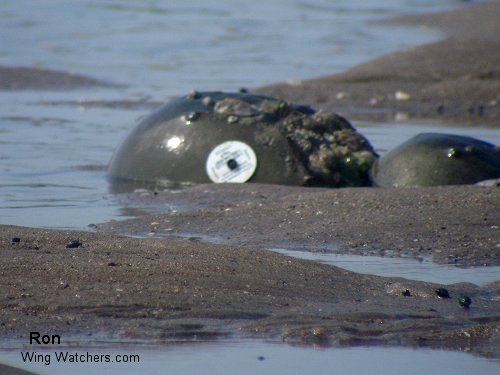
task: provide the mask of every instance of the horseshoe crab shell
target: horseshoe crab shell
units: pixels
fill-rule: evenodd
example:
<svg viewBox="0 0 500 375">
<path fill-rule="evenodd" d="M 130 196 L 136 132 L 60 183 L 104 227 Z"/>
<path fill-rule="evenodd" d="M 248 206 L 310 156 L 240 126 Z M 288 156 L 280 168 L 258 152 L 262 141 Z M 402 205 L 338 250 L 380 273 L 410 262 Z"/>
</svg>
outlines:
<svg viewBox="0 0 500 375">
<path fill-rule="evenodd" d="M 500 149 L 492 144 L 469 137 L 456 135 L 433 133 L 422 133 L 405 142 L 381 157 L 374 165 L 372 172 L 375 184 L 382 187 L 450 185 L 473 184 L 481 181 L 500 177 Z"/>
<path fill-rule="evenodd" d="M 274 98 L 244 93 L 194 92 L 188 95 L 171 100 L 143 119 L 115 152 L 108 169 L 112 182 L 124 181 L 151 182 L 163 184 L 208 183 L 212 181 L 207 172 L 207 158 L 217 147 L 227 142 L 239 142 L 249 147 L 256 157 L 254 169 L 247 181 L 252 182 L 293 185 L 338 186 L 360 186 L 370 184 L 369 169 L 377 156 L 368 141 L 362 136 L 343 118 L 332 113 L 314 111 L 310 107 L 295 105 Z M 237 171 L 239 164 L 233 160 L 222 160 L 229 170 Z"/>
</svg>

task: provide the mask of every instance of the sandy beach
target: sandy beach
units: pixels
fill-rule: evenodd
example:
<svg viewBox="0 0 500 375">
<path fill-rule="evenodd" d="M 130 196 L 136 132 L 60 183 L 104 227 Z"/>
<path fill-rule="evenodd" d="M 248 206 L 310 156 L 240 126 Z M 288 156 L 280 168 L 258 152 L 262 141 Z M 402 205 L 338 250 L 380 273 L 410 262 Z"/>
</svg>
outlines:
<svg viewBox="0 0 500 375">
<path fill-rule="evenodd" d="M 460 266 L 500 266 L 500 191 L 498 187 L 458 186 L 400 189 L 364 188 L 326 189 L 251 184 L 198 185 L 178 192 L 145 192 L 120 195 L 125 208 L 139 203 L 156 211 L 131 220 L 92 224 L 90 231 L 51 230 L 0 225 L 0 309 L 0 337 L 26 344 L 29 331 L 60 333 L 66 341 L 90 342 L 97 339 L 138 339 L 161 343 L 172 339 L 214 339 L 232 337 L 272 338 L 286 342 L 338 346 L 366 344 L 442 348 L 468 351 L 482 356 L 500 358 L 500 281 L 481 286 L 463 282 L 446 286 L 451 298 L 438 298 L 439 284 L 355 273 L 335 267 L 281 255 L 265 249 L 273 247 L 301 248 L 352 254 L 424 259 Z M 446 35 L 442 41 L 387 55 L 336 75 L 292 84 L 280 83 L 252 91 L 343 113 L 348 118 L 380 119 L 403 111 L 411 116 L 434 117 L 469 123 L 480 121 L 499 127 L 500 102 L 500 3 L 468 6 L 441 14 L 406 17 L 394 21 L 441 28 Z M 75 85 L 101 84 L 91 78 L 53 74 L 47 80 L 38 78 L 36 72 L 5 67 L 0 69 L 0 87 L 13 89 Z M 465 296 L 473 299 L 470 308 L 464 308 L 457 300 Z M 78 241 L 76 248 L 66 248 L 72 239 Z"/>
<path fill-rule="evenodd" d="M 212 339 L 236 336 L 279 339 L 289 343 L 313 343 L 323 345 L 386 344 L 417 345 L 441 348 L 464 348 L 484 355 L 497 357 L 499 299 L 495 295 L 499 283 L 490 284 L 480 287 L 465 283 L 446 286 L 452 298 L 440 299 L 434 291 L 444 286 L 430 283 L 358 274 L 335 267 L 292 258 L 265 250 L 231 245 L 210 244 L 197 238 L 143 239 L 123 237 L 102 233 L 55 231 L 2 226 L 2 252 L 4 256 L 1 275 L 2 322 L 0 326 L 2 336 L 26 341 L 29 331 L 61 333 L 66 340 L 91 341 L 97 339 L 146 339 L 156 342 L 172 339 Z M 460 296 L 469 296 L 475 304 L 467 310 L 457 303 Z M 83 246 L 72 249 L 65 247 L 70 240 L 78 240 Z M 20 242 L 12 245 L 9 240 L 14 237 L 20 238 Z M 408 289 L 410 296 L 402 295 Z"/>
</svg>

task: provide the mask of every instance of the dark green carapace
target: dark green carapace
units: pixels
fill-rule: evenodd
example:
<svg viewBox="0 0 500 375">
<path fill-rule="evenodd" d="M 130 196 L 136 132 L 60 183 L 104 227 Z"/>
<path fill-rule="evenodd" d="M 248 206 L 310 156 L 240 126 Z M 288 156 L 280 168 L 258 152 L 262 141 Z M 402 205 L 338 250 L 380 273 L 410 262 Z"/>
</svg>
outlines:
<svg viewBox="0 0 500 375">
<path fill-rule="evenodd" d="M 381 157 L 374 165 L 372 173 L 375 184 L 382 187 L 451 185 L 473 184 L 484 180 L 500 178 L 500 149 L 492 144 L 469 137 L 456 135 L 433 133 L 422 133 L 410 139 Z"/>
<path fill-rule="evenodd" d="M 140 121 L 137 126 L 118 149 L 111 160 L 108 173 L 114 183 L 121 181 L 138 181 L 170 184 L 199 183 L 211 183 L 206 171 L 206 162 L 209 155 L 218 145 L 230 141 L 243 142 L 253 150 L 257 158 L 256 170 L 248 182 L 270 183 L 275 184 L 341 187 L 346 186 L 370 186 L 369 170 L 377 156 L 369 142 L 351 126 L 347 120 L 333 113 L 318 111 L 306 106 L 294 105 L 278 99 L 246 93 L 194 92 L 186 96 L 171 100 Z"/>
</svg>

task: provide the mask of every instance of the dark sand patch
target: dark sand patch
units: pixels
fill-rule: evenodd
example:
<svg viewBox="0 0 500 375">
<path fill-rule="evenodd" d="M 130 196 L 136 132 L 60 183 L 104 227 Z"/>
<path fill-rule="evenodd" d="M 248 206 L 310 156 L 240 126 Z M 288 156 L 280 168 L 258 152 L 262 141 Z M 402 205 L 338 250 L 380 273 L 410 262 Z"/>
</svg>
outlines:
<svg viewBox="0 0 500 375">
<path fill-rule="evenodd" d="M 172 339 L 212 339 L 236 335 L 260 338 L 280 338 L 287 342 L 313 343 L 326 345 L 393 344 L 469 350 L 484 355 L 498 357 L 498 312 L 500 301 L 494 297 L 495 284 L 480 288 L 471 284 L 457 284 L 446 286 L 452 298 L 440 300 L 434 291 L 441 285 L 422 282 L 357 274 L 334 267 L 296 259 L 263 250 L 211 244 L 187 239 L 136 239 L 85 232 L 53 231 L 0 225 L 0 249 L 2 256 L 0 279 L 1 337 L 26 340 L 30 330 L 62 334 L 62 340 L 125 339 L 145 339 L 156 342 Z M 456 299 L 463 295 L 471 297 L 474 303 L 470 309 L 462 308 Z M 67 241 L 78 238 L 84 247 L 66 249 Z M 11 244 L 11 237 L 20 237 L 20 243 Z M 407 289 L 412 293 L 407 297 L 401 293 Z"/>
<path fill-rule="evenodd" d="M 366 118 L 393 118 L 397 112 L 415 116 L 449 118 L 462 121 L 492 121 L 497 124 L 500 116 L 500 41 L 498 34 L 500 30 L 500 3 L 488 3 L 464 7 L 454 11 L 427 15 L 403 17 L 391 22 L 397 22 L 441 29 L 448 36 L 444 40 L 384 56 L 354 67 L 343 73 L 316 79 L 302 81 L 292 84 L 280 83 L 252 90 L 257 93 L 275 96 L 288 101 L 314 105 L 318 107 L 339 112 L 351 119 Z"/>
<path fill-rule="evenodd" d="M 28 67 L 18 67 L 0 66 L 0 90 L 24 90 L 28 89 L 35 90 L 60 89 L 71 89 L 92 86 L 116 86 L 109 83 L 104 82 L 88 77 L 71 73 L 45 69 Z"/>
</svg>

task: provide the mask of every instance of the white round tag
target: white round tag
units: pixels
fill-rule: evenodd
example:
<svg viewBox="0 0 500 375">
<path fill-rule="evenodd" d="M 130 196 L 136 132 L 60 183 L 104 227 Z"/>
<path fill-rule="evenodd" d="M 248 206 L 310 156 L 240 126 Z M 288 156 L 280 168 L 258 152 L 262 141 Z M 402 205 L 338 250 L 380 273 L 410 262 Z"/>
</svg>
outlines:
<svg viewBox="0 0 500 375">
<path fill-rule="evenodd" d="M 210 179 L 215 183 L 243 183 L 248 181 L 253 175 L 257 167 L 257 158 L 255 153 L 249 145 L 239 141 L 227 141 L 215 147 L 210 153 L 206 162 L 206 171 Z"/>
</svg>

